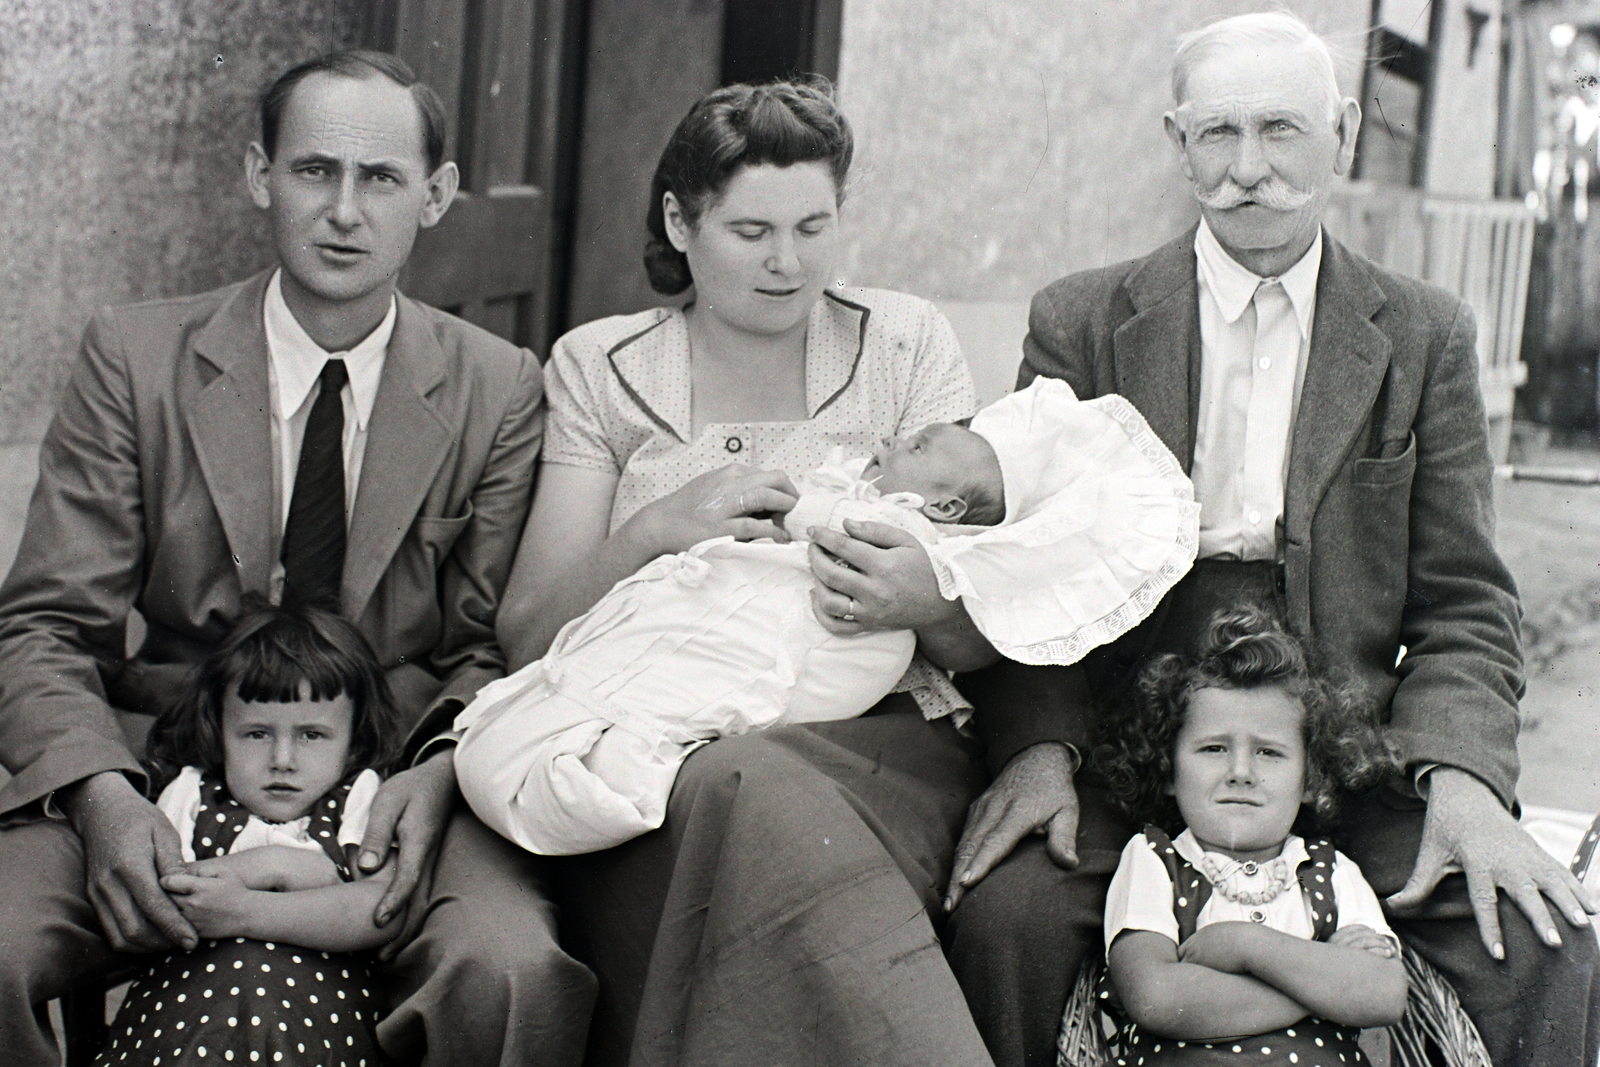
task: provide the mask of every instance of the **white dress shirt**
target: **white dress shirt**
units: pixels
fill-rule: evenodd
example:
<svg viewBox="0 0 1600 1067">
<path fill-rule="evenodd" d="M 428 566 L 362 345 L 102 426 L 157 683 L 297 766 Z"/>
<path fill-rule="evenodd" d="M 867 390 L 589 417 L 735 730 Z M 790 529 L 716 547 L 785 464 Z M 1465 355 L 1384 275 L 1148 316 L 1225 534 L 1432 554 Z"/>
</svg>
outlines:
<svg viewBox="0 0 1600 1067">
<path fill-rule="evenodd" d="M 386 315 L 372 332 L 348 352 L 330 353 L 319 346 L 305 331 L 282 298 L 281 269 L 269 281 L 262 313 L 268 350 L 268 380 L 271 403 L 271 434 L 275 523 L 269 593 L 272 604 L 280 603 L 285 572 L 279 554 L 290 506 L 303 438 L 310 410 L 320 392 L 320 372 L 328 358 L 343 358 L 349 378 L 341 393 L 344 415 L 342 446 L 345 468 L 345 511 L 347 526 L 353 509 L 361 473 L 370 420 L 397 314 L 393 297 Z"/>
<path fill-rule="evenodd" d="M 1191 477 L 1201 506 L 1199 557 L 1270 561 L 1279 557 L 1277 529 L 1282 517 L 1289 453 L 1309 349 L 1323 241 L 1320 231 L 1304 257 L 1278 278 L 1262 279 L 1231 258 L 1202 219 L 1195 239 L 1201 342 L 1199 415 Z"/>
</svg>

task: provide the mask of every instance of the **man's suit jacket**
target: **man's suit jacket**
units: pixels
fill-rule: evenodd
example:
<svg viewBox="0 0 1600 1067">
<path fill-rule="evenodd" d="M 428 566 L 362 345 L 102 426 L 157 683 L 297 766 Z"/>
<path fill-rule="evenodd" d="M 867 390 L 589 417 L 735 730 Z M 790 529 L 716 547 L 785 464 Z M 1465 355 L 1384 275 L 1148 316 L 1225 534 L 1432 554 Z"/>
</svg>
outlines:
<svg viewBox="0 0 1600 1067">
<path fill-rule="evenodd" d="M 0 790 L 0 815 L 33 813 L 48 792 L 102 770 L 141 772 L 119 729 L 112 707 L 153 712 L 172 699 L 187 668 L 211 652 L 239 616 L 242 596 L 268 592 L 274 521 L 266 343 L 261 312 L 269 272 L 211 293 L 102 311 L 94 318 L 41 450 L 39 477 L 16 561 L 0 592 L 0 759 L 13 776 Z M 542 373 L 536 357 L 448 314 L 402 297 L 374 408 L 351 522 L 341 593 L 344 614 L 357 622 L 387 671 L 415 747 L 505 666 L 493 634 L 497 606 L 525 520 L 542 429 Z M 136 608 L 149 627 L 140 651 L 130 659 L 124 649 L 130 608 Z"/>
<path fill-rule="evenodd" d="M 1518 772 L 1516 741 L 1522 665 L 1516 587 L 1493 545 L 1492 474 L 1470 309 L 1454 296 L 1358 257 L 1325 234 L 1311 344 L 1290 456 L 1284 515 L 1285 594 L 1290 625 L 1332 663 L 1347 669 L 1388 715 L 1388 735 L 1405 762 L 1453 765 L 1476 774 L 1510 805 Z M 1133 402 L 1188 470 L 1198 421 L 1200 336 L 1193 230 L 1144 258 L 1060 279 L 1035 295 L 1018 386 L 1042 375 L 1065 379 L 1082 398 L 1117 392 Z M 987 727 L 993 765 L 1035 740 L 1092 741 L 1086 677 L 1071 671 L 1003 684 L 1005 707 Z"/>
</svg>

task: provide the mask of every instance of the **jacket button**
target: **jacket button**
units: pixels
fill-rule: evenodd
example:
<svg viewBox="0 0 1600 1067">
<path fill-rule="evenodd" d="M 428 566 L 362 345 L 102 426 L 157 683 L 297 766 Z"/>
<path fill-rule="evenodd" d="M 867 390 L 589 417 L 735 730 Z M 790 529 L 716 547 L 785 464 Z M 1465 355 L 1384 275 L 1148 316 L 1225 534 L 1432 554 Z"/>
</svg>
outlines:
<svg viewBox="0 0 1600 1067">
<path fill-rule="evenodd" d="M 725 442 L 725 448 L 731 454 L 736 454 L 742 451 L 743 447 L 743 442 L 738 436 L 729 436 Z"/>
</svg>

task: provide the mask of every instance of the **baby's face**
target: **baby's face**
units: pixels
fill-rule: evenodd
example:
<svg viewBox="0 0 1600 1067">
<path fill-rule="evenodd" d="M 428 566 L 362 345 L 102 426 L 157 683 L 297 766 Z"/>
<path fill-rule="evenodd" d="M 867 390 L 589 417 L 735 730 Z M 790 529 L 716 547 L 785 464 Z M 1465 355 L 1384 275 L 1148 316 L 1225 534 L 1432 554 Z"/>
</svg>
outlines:
<svg viewBox="0 0 1600 1067">
<path fill-rule="evenodd" d="M 1002 473 L 992 446 L 980 435 L 955 424 L 934 423 L 914 434 L 897 440 L 886 438 L 865 469 L 862 477 L 873 480 L 882 493 L 915 492 L 930 503 L 965 491 L 965 487 L 978 483 L 995 486 L 998 496 Z"/>
</svg>

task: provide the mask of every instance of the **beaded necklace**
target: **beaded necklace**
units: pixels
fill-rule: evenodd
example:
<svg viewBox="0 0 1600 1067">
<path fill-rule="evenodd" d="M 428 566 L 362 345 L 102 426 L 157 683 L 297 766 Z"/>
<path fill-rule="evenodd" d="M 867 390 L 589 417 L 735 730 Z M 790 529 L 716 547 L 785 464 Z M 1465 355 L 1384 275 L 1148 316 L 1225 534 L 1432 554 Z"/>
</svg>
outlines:
<svg viewBox="0 0 1600 1067">
<path fill-rule="evenodd" d="M 1258 905 L 1270 903 L 1283 893 L 1291 881 L 1287 863 L 1281 856 L 1262 862 L 1233 860 L 1208 851 L 1203 853 L 1200 868 L 1217 892 L 1230 901 L 1246 905 Z M 1262 875 L 1266 883 L 1259 888 L 1251 888 Z"/>
</svg>

